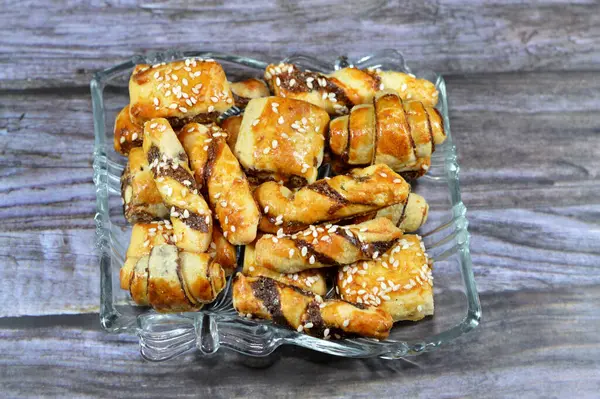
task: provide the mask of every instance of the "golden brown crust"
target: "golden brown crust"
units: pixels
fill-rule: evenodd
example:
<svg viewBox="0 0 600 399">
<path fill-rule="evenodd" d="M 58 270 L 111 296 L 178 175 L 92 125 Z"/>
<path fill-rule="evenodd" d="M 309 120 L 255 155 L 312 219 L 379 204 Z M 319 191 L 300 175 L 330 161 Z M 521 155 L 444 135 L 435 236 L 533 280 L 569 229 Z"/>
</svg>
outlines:
<svg viewBox="0 0 600 399">
<path fill-rule="evenodd" d="M 230 276 L 235 270 L 237 266 L 236 250 L 235 246 L 228 242 L 223 235 L 220 227 L 216 223 L 213 227 L 213 234 L 212 241 L 208 250 L 208 254 L 214 257 L 214 262 L 219 264 L 225 272 L 225 276 Z"/>
<path fill-rule="evenodd" d="M 132 148 L 141 147 L 143 139 L 143 127 L 140 125 L 132 122 L 129 109 L 129 104 L 118 113 L 115 121 L 114 134 L 114 147 L 117 152 L 123 155 L 128 155 Z"/>
<path fill-rule="evenodd" d="M 295 65 L 281 63 L 277 65 L 272 64 L 268 66 L 265 71 L 265 79 L 275 96 L 305 101 L 323 109 L 328 113 L 334 115 L 342 115 L 347 113 L 352 103 L 340 86 L 340 82 L 326 75 L 314 72 L 300 71 Z"/>
<path fill-rule="evenodd" d="M 391 316 L 387 313 L 379 309 L 359 306 L 338 300 L 323 300 L 320 296 L 314 295 L 296 288 L 265 277 L 246 277 L 241 274 L 237 274 L 233 284 L 233 304 L 235 309 L 243 315 L 249 315 L 271 320 L 276 323 L 325 339 L 359 336 L 381 339 L 386 339 L 393 324 Z"/>
<path fill-rule="evenodd" d="M 375 109 L 373 105 L 368 104 L 354 106 L 350 113 L 349 119 L 348 132 L 349 136 L 348 143 L 346 161 L 349 165 L 369 165 L 373 163 L 376 138 Z"/>
<path fill-rule="evenodd" d="M 249 78 L 249 79 L 229 84 L 234 97 L 234 102 L 237 107 L 241 108 L 245 108 L 250 99 L 270 96 L 270 92 L 266 83 L 262 80 L 254 78 Z"/>
<path fill-rule="evenodd" d="M 402 231 L 386 218 L 379 218 L 356 225 L 340 226 L 335 225 L 313 226 L 306 230 L 292 235 L 280 234 L 276 236 L 268 234 L 261 237 L 256 244 L 256 260 L 258 264 L 275 271 L 282 273 L 294 273 L 309 269 L 349 264 L 359 261 L 377 258 L 389 249 L 402 235 Z"/>
<path fill-rule="evenodd" d="M 348 143 L 349 135 L 348 131 L 349 121 L 349 115 L 345 115 L 334 119 L 330 122 L 329 131 L 329 147 L 332 153 L 336 156 L 341 159 L 345 159 L 347 156 Z"/>
<path fill-rule="evenodd" d="M 435 107 L 438 101 L 439 94 L 433 83 L 424 79 L 417 78 L 413 75 L 394 71 L 374 71 L 373 73 L 379 77 L 381 82 L 381 86 L 380 90 L 392 90 L 398 93 L 403 100 L 408 101 L 416 101 L 421 102 L 428 107 Z"/>
<path fill-rule="evenodd" d="M 140 258 L 136 263 L 132 272 L 129 287 L 130 294 L 135 303 L 142 306 L 145 306 L 149 304 L 148 295 L 148 276 L 149 256 L 147 255 Z"/>
<path fill-rule="evenodd" d="M 329 75 L 330 78 L 334 78 L 336 83 L 344 92 L 353 104 L 367 104 L 371 102 L 375 94 L 380 88 L 380 79 L 378 76 L 356 68 L 350 67 L 346 67 L 335 71 Z"/>
<path fill-rule="evenodd" d="M 210 244 L 212 236 L 212 215 L 205 201 L 198 191 L 195 179 L 188 165 L 188 157 L 174 132 L 166 119 L 162 118 L 157 118 L 146 123 L 144 127 L 144 139 L 143 148 L 150 166 L 156 184 L 165 204 L 170 210 L 171 223 L 173 224 L 174 233 L 173 240 L 180 249 L 193 252 L 205 252 Z"/>
<path fill-rule="evenodd" d="M 312 269 L 290 274 L 286 274 L 275 271 L 260 265 L 256 258 L 254 245 L 246 245 L 244 251 L 244 257 L 243 274 L 252 277 L 267 277 L 288 285 L 297 287 L 305 291 L 324 296 L 327 291 L 327 287 L 324 273 L 320 270 Z"/>
<path fill-rule="evenodd" d="M 171 242 L 173 234 L 172 226 L 169 220 L 146 223 L 138 223 L 133 226 L 129 246 L 126 255 L 126 260 L 120 271 L 120 285 L 122 289 L 128 290 L 133 269 L 140 258 L 150 254 L 151 249 L 155 246 Z"/>
<path fill-rule="evenodd" d="M 234 151 L 242 121 L 244 115 L 236 115 L 223 120 L 220 125 L 227 133 L 227 143 L 233 152 Z"/>
<path fill-rule="evenodd" d="M 245 175 L 238 162 L 225 141 L 226 132 L 216 125 L 205 126 L 193 123 L 184 126 L 179 136 L 188 155 L 197 180 L 202 179 L 207 188 L 209 202 L 223 230 L 224 237 L 231 243 L 235 245 L 245 245 L 255 240 L 257 231 L 260 215 Z"/>
<path fill-rule="evenodd" d="M 147 223 L 153 220 L 167 219 L 169 215 L 168 209 L 164 206 L 162 198 L 156 186 L 144 152 L 141 147 L 131 149 L 128 158 L 128 162 L 121 178 L 121 189 L 124 211 L 124 215 L 127 221 L 133 224 L 138 223 Z"/>
<path fill-rule="evenodd" d="M 394 321 L 405 320 L 419 320 L 426 316 L 433 314 L 433 280 L 430 263 L 419 236 L 413 235 L 405 235 L 397 244 L 379 259 L 365 262 L 360 262 L 340 268 L 338 275 L 336 286 L 342 298 L 350 302 L 379 307 L 392 315 Z"/>
<path fill-rule="evenodd" d="M 324 136 L 329 120 L 328 114 L 321 109 L 306 102 L 290 99 L 275 97 L 252 99 L 246 108 L 235 147 L 235 154 L 248 175 L 262 181 L 270 179 L 281 181 L 291 186 L 301 186 L 315 181 L 318 173 L 317 168 L 322 164 L 324 147 Z"/>
<path fill-rule="evenodd" d="M 427 221 L 429 206 L 425 199 L 421 196 L 411 192 L 406 203 L 398 204 L 379 210 L 376 215 L 378 217 L 383 217 L 389 219 L 396 226 L 405 232 L 414 232 L 420 228 Z"/>
<path fill-rule="evenodd" d="M 174 127 L 179 127 L 191 121 L 210 122 L 233 105 L 233 97 L 224 72 L 220 64 L 211 60 L 187 59 L 188 60 L 152 65 L 136 65 L 129 82 L 129 91 L 131 104 L 130 113 L 132 120 L 140 124 L 155 118 L 167 118 Z"/>
<path fill-rule="evenodd" d="M 264 183 L 255 190 L 254 195 L 260 208 L 264 213 L 259 226 L 260 231 L 275 233 L 281 228 L 287 233 L 301 230 L 310 225 L 352 217 L 378 210 L 385 207 L 406 201 L 411 187 L 397 174 L 385 165 L 374 165 L 363 169 L 355 169 L 345 175 L 339 175 L 329 179 L 322 179 L 293 193 L 288 189 L 273 182 Z"/>
<path fill-rule="evenodd" d="M 217 295 L 221 292 L 225 285 L 225 275 L 223 270 L 219 264 L 215 262 L 209 254 L 203 253 L 181 252 L 179 255 L 179 262 L 181 270 L 181 275 L 188 298 L 196 304 L 202 304 L 209 303 L 215 300 Z"/>
</svg>

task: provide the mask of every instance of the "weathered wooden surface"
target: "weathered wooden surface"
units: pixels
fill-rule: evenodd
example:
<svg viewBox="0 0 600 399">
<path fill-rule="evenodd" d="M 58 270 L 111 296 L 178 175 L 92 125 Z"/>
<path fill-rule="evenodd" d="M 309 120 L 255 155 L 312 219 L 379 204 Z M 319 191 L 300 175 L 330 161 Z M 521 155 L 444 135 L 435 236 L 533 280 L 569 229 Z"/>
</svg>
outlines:
<svg viewBox="0 0 600 399">
<path fill-rule="evenodd" d="M 4 2 L 0 16 L 0 326 L 0 385 L 5 396 L 164 396 L 168 394 L 211 396 L 333 396 L 382 397 L 489 396 L 596 397 L 600 387 L 600 199 L 600 5 L 597 1 L 481 2 L 292 2 L 151 2 L 127 1 L 84 2 L 53 0 L 40 5 L 35 2 Z M 447 74 L 452 132 L 459 151 L 463 199 L 469 209 L 472 257 L 484 315 L 482 327 L 454 344 L 411 360 L 415 364 L 374 360 L 344 360 L 288 348 L 279 351 L 274 366 L 259 371 L 246 367 L 231 353 L 220 353 L 214 360 L 198 360 L 194 355 L 159 366 L 141 361 L 135 337 L 109 335 L 99 330 L 96 312 L 99 304 L 99 271 L 93 250 L 95 201 L 91 164 L 93 132 L 88 84 L 92 72 L 122 61 L 136 52 L 169 48 L 175 44 L 182 49 L 211 49 L 271 59 L 296 51 L 313 54 L 363 54 L 378 48 L 394 47 L 403 51 L 412 66 L 432 68 Z"/>
</svg>

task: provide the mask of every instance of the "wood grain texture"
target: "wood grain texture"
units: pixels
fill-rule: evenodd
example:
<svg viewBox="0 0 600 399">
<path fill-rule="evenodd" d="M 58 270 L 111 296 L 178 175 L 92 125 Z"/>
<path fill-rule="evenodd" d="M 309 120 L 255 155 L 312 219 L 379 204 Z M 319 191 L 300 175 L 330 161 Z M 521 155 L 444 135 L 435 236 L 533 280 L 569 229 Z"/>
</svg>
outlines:
<svg viewBox="0 0 600 399">
<path fill-rule="evenodd" d="M 484 397 L 572 397 L 591 398 L 597 394 L 600 359 L 600 285 L 541 292 L 526 291 L 486 294 L 481 295 L 485 321 L 480 328 L 451 345 L 406 361 L 351 360 L 316 354 L 300 348 L 281 348 L 270 359 L 259 361 L 247 360 L 231 352 L 220 351 L 213 359 L 200 359 L 194 353 L 160 365 L 141 361 L 136 341 L 126 336 L 109 335 L 97 330 L 97 315 L 0 319 L 0 384 L 7 396 L 68 395 L 138 398 L 171 396 L 186 397 L 267 397 L 296 398 L 301 391 L 302 397 L 452 397 L 459 396 Z M 251 368 L 246 364 L 261 364 L 267 368 Z"/>
<path fill-rule="evenodd" d="M 554 1 L 520 2 L 470 1 L 466 2 L 444 1 L 301 1 L 215 1 L 193 3 L 179 0 L 148 2 L 143 0 L 103 1 L 49 0 L 41 8 L 36 1 L 13 1 L 6 2 L 0 18 L 0 25 L 5 33 L 0 42 L 1 63 L 0 88 L 20 89 L 29 87 L 87 86 L 92 72 L 112 65 L 138 52 L 171 48 L 175 42 L 181 49 L 208 49 L 269 58 L 282 54 L 301 52 L 316 54 L 363 54 L 374 48 L 395 48 L 401 50 L 415 66 L 426 66 L 444 73 L 483 72 L 499 72 L 523 70 L 596 70 L 600 62 L 600 4 L 594 0 L 576 2 Z"/>
</svg>

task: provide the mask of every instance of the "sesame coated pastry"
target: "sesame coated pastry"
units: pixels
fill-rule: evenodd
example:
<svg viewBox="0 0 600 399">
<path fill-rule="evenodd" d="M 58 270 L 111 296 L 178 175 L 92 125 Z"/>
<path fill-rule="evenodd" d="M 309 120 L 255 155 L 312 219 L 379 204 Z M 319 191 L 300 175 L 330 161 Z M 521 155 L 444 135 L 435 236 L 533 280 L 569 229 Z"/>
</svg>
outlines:
<svg viewBox="0 0 600 399">
<path fill-rule="evenodd" d="M 227 133 L 215 124 L 208 126 L 193 123 L 185 125 L 179 135 L 183 146 L 189 157 L 196 181 L 206 186 L 208 194 L 208 200 L 223 230 L 223 236 L 231 243 L 235 245 L 244 245 L 254 241 L 256 237 L 260 214 L 254 199 L 247 179 L 238 161 L 231 151 L 225 140 Z"/>
<path fill-rule="evenodd" d="M 129 153 L 127 165 L 121 177 L 121 191 L 124 209 L 124 215 L 127 221 L 133 224 L 165 219 L 169 217 L 169 212 L 163 203 L 162 197 L 158 191 L 148 164 L 145 153 L 141 147 L 131 148 Z"/>
<path fill-rule="evenodd" d="M 130 109 L 131 120 L 140 124 L 155 118 L 167 118 L 174 128 L 178 128 L 191 121 L 203 123 L 215 121 L 220 114 L 233 106 L 233 97 L 226 77 L 221 65 L 213 60 L 206 60 L 189 58 L 185 60 L 151 65 L 140 64 L 136 66 L 129 81 Z"/>
<path fill-rule="evenodd" d="M 250 99 L 270 96 L 270 92 L 266 83 L 262 80 L 254 78 L 250 78 L 248 79 L 230 84 L 230 88 L 234 98 L 234 104 L 239 108 L 245 108 Z"/>
<path fill-rule="evenodd" d="M 210 244 L 212 236 L 212 214 L 205 201 L 199 192 L 193 174 L 188 165 L 188 158 L 176 135 L 166 119 L 158 118 L 145 123 L 144 128 L 144 140 L 143 147 L 157 186 L 165 204 L 170 210 L 170 216 L 174 232 L 173 241 L 180 249 L 192 252 L 205 252 Z"/>
<path fill-rule="evenodd" d="M 226 277 L 232 275 L 237 265 L 236 250 L 235 246 L 228 242 L 223 235 L 220 226 L 214 223 L 213 228 L 212 240 L 207 252 L 214 260 L 217 263 L 224 269 Z"/>
<path fill-rule="evenodd" d="M 388 89 L 398 92 L 403 100 L 410 100 L 423 102 L 427 106 L 434 107 L 437 103 L 439 94 L 434 84 L 424 79 L 418 79 L 414 75 L 401 72 L 376 70 L 362 70 L 352 67 L 343 68 L 328 74 L 306 71 L 302 71 L 296 66 L 292 64 L 281 63 L 277 65 L 271 64 L 266 68 L 264 76 L 271 89 L 276 96 L 298 99 L 309 102 L 322 108 L 332 115 L 346 115 L 354 105 L 371 103 L 377 92 Z"/>
<path fill-rule="evenodd" d="M 246 108 L 235 146 L 235 154 L 244 168 L 251 182 L 260 182 L 268 180 L 280 181 L 291 187 L 300 187 L 315 181 L 318 173 L 317 169 L 322 164 L 324 148 L 324 136 L 329 120 L 329 115 L 318 107 L 306 102 L 278 97 L 268 97 L 250 100 Z"/>
<path fill-rule="evenodd" d="M 307 230 L 290 235 L 280 233 L 276 236 L 268 234 L 261 237 L 256 244 L 256 260 L 259 265 L 281 273 L 294 273 L 309 269 L 348 264 L 361 260 L 376 259 L 394 245 L 397 240 L 402 236 L 402 231 L 386 218 L 377 218 L 357 225 L 339 226 L 335 225 L 311 226 Z"/>
<path fill-rule="evenodd" d="M 203 304 L 212 302 L 225 285 L 225 278 L 223 270 L 219 264 L 215 263 L 208 254 L 179 251 L 175 245 L 162 244 L 154 247 L 149 255 L 140 259 L 135 268 L 134 278 L 135 283 L 129 288 L 134 290 L 139 286 L 144 287 L 143 281 L 135 281 L 147 278 L 145 286 L 147 290 L 146 295 L 140 295 L 138 291 L 132 292 L 132 298 L 138 298 L 140 305 L 149 304 L 156 310 L 160 312 L 181 312 L 198 310 Z"/>
<path fill-rule="evenodd" d="M 305 291 L 324 296 L 327 292 L 327 286 L 324 272 L 322 270 L 312 269 L 306 270 L 296 273 L 286 274 L 275 271 L 260 265 L 256 260 L 254 245 L 246 245 L 244 253 L 243 275 L 253 277 L 267 277 L 288 285 L 297 287 Z"/>
<path fill-rule="evenodd" d="M 391 314 L 394 321 L 407 320 L 416 321 L 434 313 L 433 291 L 433 280 L 430 263 L 423 244 L 419 236 L 415 235 L 405 235 L 397 244 L 378 259 L 369 261 L 360 262 L 340 268 L 337 278 L 336 289 L 342 299 L 350 302 L 375 306 Z"/>
<path fill-rule="evenodd" d="M 131 149 L 142 146 L 143 136 L 143 127 L 131 120 L 129 108 L 130 108 L 128 103 L 117 115 L 114 128 L 114 147 L 117 152 L 123 155 L 128 155 Z"/>
<path fill-rule="evenodd" d="M 394 172 L 387 165 L 374 165 L 363 169 L 354 169 L 347 174 L 323 179 L 300 189 L 295 193 L 285 187 L 274 182 L 267 182 L 262 184 L 255 190 L 254 195 L 259 207 L 264 213 L 259 226 L 260 231 L 275 233 L 281 228 L 287 233 L 303 230 L 310 225 L 340 220 L 366 214 L 395 204 L 407 202 L 410 186 L 402 177 Z"/>
<path fill-rule="evenodd" d="M 227 135 L 226 141 L 232 151 L 234 151 L 238 136 L 242 120 L 243 120 L 243 115 L 236 115 L 225 119 L 220 122 L 220 126 L 226 131 Z"/>
<path fill-rule="evenodd" d="M 350 303 L 340 300 L 325 300 L 319 295 L 314 295 L 296 287 L 290 286 L 266 277 L 246 277 L 238 272 L 233 283 L 233 306 L 241 315 L 271 320 L 276 323 L 316 337 L 325 339 L 349 337 L 367 337 L 379 339 L 387 338 L 393 323 L 391 316 L 385 311 L 372 307 Z"/>
<path fill-rule="evenodd" d="M 429 206 L 425 199 L 421 196 L 414 193 L 410 193 L 408 199 L 405 203 L 400 203 L 380 210 L 376 213 L 376 217 L 383 217 L 388 219 L 398 227 L 405 232 L 414 232 L 420 228 L 427 221 Z"/>
<path fill-rule="evenodd" d="M 133 226 L 129 246 L 126 255 L 126 259 L 120 271 L 120 285 L 122 289 L 128 290 L 133 269 L 140 258 L 150 254 L 151 249 L 155 246 L 172 242 L 173 228 L 169 220 L 158 221 L 147 223 L 138 223 Z"/>
<path fill-rule="evenodd" d="M 446 137 L 439 113 L 435 108 L 427 107 L 421 102 L 404 102 L 395 91 L 385 90 L 376 94 L 373 104 L 358 105 L 353 107 L 349 115 L 336 118 L 330 122 L 329 148 L 336 159 L 348 167 L 381 163 L 387 165 L 407 179 L 413 179 L 425 174 L 431 164 L 431 156 L 437 144 L 442 144 Z"/>
</svg>

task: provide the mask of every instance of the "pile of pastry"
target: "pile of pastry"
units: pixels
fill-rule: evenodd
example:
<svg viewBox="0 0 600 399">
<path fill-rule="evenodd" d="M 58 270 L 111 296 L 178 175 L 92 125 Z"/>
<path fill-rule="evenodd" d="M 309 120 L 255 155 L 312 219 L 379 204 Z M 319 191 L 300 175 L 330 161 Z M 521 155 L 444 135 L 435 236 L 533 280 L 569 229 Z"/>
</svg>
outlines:
<svg viewBox="0 0 600 399">
<path fill-rule="evenodd" d="M 418 320 L 433 313 L 432 266 L 420 237 L 414 233 L 427 219 L 428 205 L 422 197 L 411 192 L 410 182 L 427 172 L 435 146 L 446 139 L 442 119 L 435 107 L 438 95 L 433 83 L 402 72 L 345 68 L 328 75 L 300 69 L 292 64 L 268 65 L 263 80 L 254 78 L 230 84 L 220 63 L 210 59 L 188 59 L 175 62 L 136 66 L 129 81 L 130 103 L 116 116 L 114 147 L 129 159 L 121 181 L 125 217 L 133 226 L 131 240 L 120 274 L 120 284 L 138 305 L 150 306 L 160 312 L 184 312 L 197 310 L 216 299 L 237 267 L 236 246 L 243 246 L 243 269 L 233 276 L 233 306 L 244 317 L 265 319 L 323 339 L 359 336 L 386 339 L 395 320 Z M 335 173 L 318 180 L 319 168 L 327 163 Z M 244 113 L 226 112 L 233 106 Z"/>
</svg>

